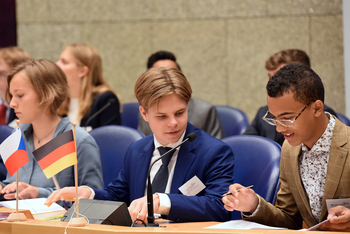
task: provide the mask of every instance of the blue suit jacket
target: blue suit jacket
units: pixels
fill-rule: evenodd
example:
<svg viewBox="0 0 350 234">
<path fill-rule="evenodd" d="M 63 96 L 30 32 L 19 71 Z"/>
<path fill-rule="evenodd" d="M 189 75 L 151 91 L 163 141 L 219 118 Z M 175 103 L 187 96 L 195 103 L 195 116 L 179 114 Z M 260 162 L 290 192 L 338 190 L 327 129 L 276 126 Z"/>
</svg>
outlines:
<svg viewBox="0 0 350 234">
<path fill-rule="evenodd" d="M 176 163 L 170 194 L 168 194 L 171 201 L 171 208 L 169 214 L 163 218 L 178 221 L 225 221 L 230 220 L 230 213 L 224 209 L 221 199 L 222 195 L 227 192 L 228 188 L 233 182 L 233 177 L 234 157 L 230 147 L 221 141 L 211 136 L 202 130 L 196 128 L 188 123 L 185 136 L 192 132 L 197 132 L 197 138 L 192 142 L 187 142 L 181 146 Z M 129 205 L 134 200 L 143 197 L 145 194 L 147 174 L 154 148 L 153 134 L 131 144 L 124 161 L 124 167 L 115 180 L 110 183 L 107 188 L 100 190 L 95 190 L 95 199 L 104 200 L 112 200 L 125 202 Z M 195 175 L 205 184 L 206 188 L 195 196 L 186 196 L 181 194 L 178 188 L 189 180 Z"/>
</svg>

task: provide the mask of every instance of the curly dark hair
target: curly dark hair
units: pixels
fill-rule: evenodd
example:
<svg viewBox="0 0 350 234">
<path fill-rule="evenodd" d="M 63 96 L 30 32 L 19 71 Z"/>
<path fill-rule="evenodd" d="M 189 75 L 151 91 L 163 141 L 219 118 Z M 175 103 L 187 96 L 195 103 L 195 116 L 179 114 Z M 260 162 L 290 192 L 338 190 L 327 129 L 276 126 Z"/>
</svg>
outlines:
<svg viewBox="0 0 350 234">
<path fill-rule="evenodd" d="M 300 64 L 294 64 L 292 63 L 281 68 L 275 75 L 271 77 L 266 87 L 268 96 L 273 97 L 278 97 L 282 96 L 285 92 L 293 92 L 295 100 L 300 102 L 306 104 L 312 101 L 320 100 L 324 103 L 324 87 L 321 78 L 310 68 L 304 65 Z"/>
</svg>

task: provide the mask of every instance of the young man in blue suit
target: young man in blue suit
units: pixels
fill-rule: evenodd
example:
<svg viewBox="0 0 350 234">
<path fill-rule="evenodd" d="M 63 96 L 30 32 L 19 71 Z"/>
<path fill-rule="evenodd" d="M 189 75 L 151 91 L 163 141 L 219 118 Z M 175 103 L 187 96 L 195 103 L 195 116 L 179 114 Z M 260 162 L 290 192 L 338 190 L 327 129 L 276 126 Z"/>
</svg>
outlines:
<svg viewBox="0 0 350 234">
<path fill-rule="evenodd" d="M 170 68 L 153 68 L 146 71 L 137 81 L 134 88 L 135 95 L 140 105 L 140 111 L 144 120 L 149 123 L 153 134 L 133 143 L 130 147 L 125 157 L 124 167 L 114 181 L 109 184 L 107 188 L 102 190 L 85 187 L 79 187 L 79 198 L 94 198 L 100 200 L 110 200 L 127 202 L 132 220 L 138 218 L 146 221 L 147 214 L 146 187 L 147 174 L 149 167 L 162 154 L 158 146 L 175 147 L 185 139 L 189 133 L 195 132 L 198 136 L 194 141 L 186 143 L 176 150 L 170 159 L 167 172 L 169 176 L 165 183 L 165 188 L 159 191 L 155 187 L 158 170 L 162 167 L 164 162 L 160 160 L 152 166 L 151 177 L 153 190 L 158 191 L 153 194 L 154 204 L 154 212 L 160 214 L 165 218 L 176 221 L 225 221 L 230 219 L 230 213 L 224 209 L 220 197 L 226 192 L 227 188 L 233 181 L 234 156 L 229 146 L 188 123 L 188 105 L 192 91 L 190 85 L 184 75 L 178 69 Z M 67 199 L 75 197 L 75 189 L 71 187 L 62 189 L 48 198 L 47 205 L 62 198 Z M 178 189 L 185 184 L 201 189 L 195 192 Z"/>
</svg>

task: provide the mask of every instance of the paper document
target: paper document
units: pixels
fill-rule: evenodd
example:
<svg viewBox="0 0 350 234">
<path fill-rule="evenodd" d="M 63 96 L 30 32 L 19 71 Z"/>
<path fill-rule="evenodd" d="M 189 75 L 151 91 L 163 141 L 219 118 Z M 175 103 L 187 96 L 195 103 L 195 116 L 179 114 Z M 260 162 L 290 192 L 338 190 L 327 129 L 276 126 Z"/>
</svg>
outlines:
<svg viewBox="0 0 350 234">
<path fill-rule="evenodd" d="M 44 204 L 46 200 L 46 198 L 37 198 L 33 199 L 22 199 L 18 201 L 18 209 L 21 209 L 30 210 L 32 214 L 42 213 L 56 211 L 61 210 L 65 210 L 65 209 L 56 203 L 51 203 L 53 204 L 49 207 L 48 207 Z M 4 201 L 0 202 L 0 208 L 9 208 L 16 209 L 16 200 L 11 200 L 9 201 Z"/>
<path fill-rule="evenodd" d="M 287 229 L 285 228 L 284 228 L 268 226 L 244 220 L 233 220 L 225 222 L 219 224 L 208 227 L 205 228 L 216 229 Z"/>
</svg>

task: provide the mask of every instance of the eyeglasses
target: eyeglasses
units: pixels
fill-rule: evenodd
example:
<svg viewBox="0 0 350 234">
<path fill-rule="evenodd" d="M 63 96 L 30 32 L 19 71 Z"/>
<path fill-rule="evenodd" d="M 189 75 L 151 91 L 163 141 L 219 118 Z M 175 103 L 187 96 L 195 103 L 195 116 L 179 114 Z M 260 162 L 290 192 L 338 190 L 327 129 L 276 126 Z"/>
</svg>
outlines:
<svg viewBox="0 0 350 234">
<path fill-rule="evenodd" d="M 265 115 L 261 118 L 269 124 L 275 126 L 277 122 L 281 125 L 285 127 L 293 127 L 294 125 L 294 123 L 305 109 L 310 105 L 311 101 L 300 111 L 300 113 L 293 119 L 295 120 L 284 119 L 280 119 L 280 120 L 272 118 L 267 117 L 267 116 L 269 113 L 269 111 L 267 111 Z"/>
</svg>

